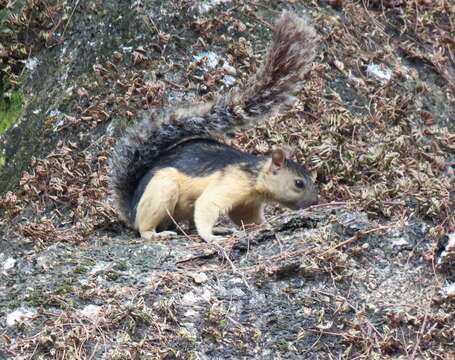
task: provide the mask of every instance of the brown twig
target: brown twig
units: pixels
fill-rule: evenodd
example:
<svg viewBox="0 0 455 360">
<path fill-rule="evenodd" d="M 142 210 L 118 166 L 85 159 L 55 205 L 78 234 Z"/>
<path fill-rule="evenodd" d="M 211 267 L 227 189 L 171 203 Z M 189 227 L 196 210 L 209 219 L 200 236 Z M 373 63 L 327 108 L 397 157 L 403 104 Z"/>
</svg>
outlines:
<svg viewBox="0 0 455 360">
<path fill-rule="evenodd" d="M 76 4 L 75 4 L 69 17 L 67 22 L 66 23 L 63 31 L 62 34 L 61 38 L 63 39 L 66 33 L 68 27 L 72 19 L 76 9 L 79 4 L 80 0 L 76 0 Z"/>
<path fill-rule="evenodd" d="M 319 256 L 323 256 L 339 248 L 352 243 L 368 234 L 378 231 L 388 229 L 389 229 L 393 226 L 380 226 L 376 228 L 375 228 L 365 231 L 360 231 L 356 234 L 350 238 L 326 250 L 318 255 Z"/>
<path fill-rule="evenodd" d="M 421 338 L 424 336 L 424 331 L 427 323 L 428 315 L 429 312 L 431 307 L 431 302 L 434 295 L 436 291 L 436 287 L 434 287 L 433 290 L 432 295 L 425 310 L 424 318 L 420 329 L 416 337 L 416 341 L 411 355 L 410 360 L 414 360 L 416 356 L 417 350 L 419 346 Z"/>
</svg>

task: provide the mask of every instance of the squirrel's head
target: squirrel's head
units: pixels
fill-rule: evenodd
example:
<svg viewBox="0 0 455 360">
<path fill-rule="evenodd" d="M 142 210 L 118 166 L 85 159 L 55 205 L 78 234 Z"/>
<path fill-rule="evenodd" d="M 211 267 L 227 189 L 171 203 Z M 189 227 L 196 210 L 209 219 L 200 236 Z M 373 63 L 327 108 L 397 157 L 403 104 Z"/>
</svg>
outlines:
<svg viewBox="0 0 455 360">
<path fill-rule="evenodd" d="M 259 178 L 260 185 L 266 192 L 271 200 L 275 201 L 286 207 L 293 209 L 302 209 L 318 203 L 318 192 L 305 167 L 289 159 L 285 150 L 279 148 L 273 151 L 270 158 L 266 161 Z"/>
</svg>

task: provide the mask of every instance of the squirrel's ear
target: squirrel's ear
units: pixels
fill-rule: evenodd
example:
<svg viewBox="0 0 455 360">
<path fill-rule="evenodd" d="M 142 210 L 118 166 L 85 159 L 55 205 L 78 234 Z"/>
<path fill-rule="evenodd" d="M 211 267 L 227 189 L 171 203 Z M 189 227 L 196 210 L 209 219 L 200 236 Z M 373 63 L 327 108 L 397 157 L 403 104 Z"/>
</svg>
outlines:
<svg viewBox="0 0 455 360">
<path fill-rule="evenodd" d="M 281 148 L 277 148 L 272 151 L 272 167 L 275 169 L 279 169 L 284 167 L 286 163 L 287 155 L 285 151 Z"/>
</svg>

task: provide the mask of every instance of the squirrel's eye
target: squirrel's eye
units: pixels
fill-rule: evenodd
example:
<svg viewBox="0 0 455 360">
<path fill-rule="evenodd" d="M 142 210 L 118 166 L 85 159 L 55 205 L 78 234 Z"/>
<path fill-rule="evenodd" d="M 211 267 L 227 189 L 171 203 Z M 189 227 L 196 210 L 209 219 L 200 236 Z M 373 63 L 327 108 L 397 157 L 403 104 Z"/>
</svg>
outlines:
<svg viewBox="0 0 455 360">
<path fill-rule="evenodd" d="M 296 179 L 295 182 L 295 186 L 299 189 L 303 189 L 305 184 L 303 180 L 299 179 Z"/>
</svg>

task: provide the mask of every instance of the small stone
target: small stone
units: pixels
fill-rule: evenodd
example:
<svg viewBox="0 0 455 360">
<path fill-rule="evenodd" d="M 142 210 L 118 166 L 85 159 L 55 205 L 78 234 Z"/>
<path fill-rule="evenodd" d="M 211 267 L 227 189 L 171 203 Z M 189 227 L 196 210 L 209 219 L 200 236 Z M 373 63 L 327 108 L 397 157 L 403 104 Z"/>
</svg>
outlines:
<svg viewBox="0 0 455 360">
<path fill-rule="evenodd" d="M 116 62 L 119 62 L 123 60 L 123 56 L 120 52 L 116 51 L 113 53 L 113 57 Z"/>
<path fill-rule="evenodd" d="M 94 318 L 98 317 L 98 315 L 101 309 L 101 307 L 96 305 L 90 304 L 86 306 L 83 309 L 79 310 L 79 314 L 82 315 L 82 316 L 93 320 Z"/>
<path fill-rule="evenodd" d="M 208 279 L 207 275 L 204 273 L 200 272 L 198 273 L 193 273 L 189 275 L 193 278 L 193 279 L 195 283 L 200 284 L 205 283 Z"/>
<path fill-rule="evenodd" d="M 191 292 L 189 292 L 185 294 L 184 295 L 181 302 L 183 305 L 190 306 L 196 303 L 197 301 L 196 297 L 194 293 L 190 291 Z"/>
<path fill-rule="evenodd" d="M 230 65 L 225 63 L 223 66 L 223 68 L 228 75 L 235 76 L 237 72 L 235 68 L 234 67 Z"/>
<path fill-rule="evenodd" d="M 344 69 L 345 68 L 344 63 L 338 60 L 334 60 L 334 64 L 336 68 L 342 72 Z"/>
<path fill-rule="evenodd" d="M 77 89 L 77 93 L 80 98 L 87 97 L 89 97 L 89 95 L 87 91 L 84 87 L 81 87 Z"/>
<path fill-rule="evenodd" d="M 5 260 L 2 266 L 3 269 L 2 273 L 6 275 L 7 274 L 14 268 L 16 264 L 16 260 L 14 258 L 10 257 Z"/>
<path fill-rule="evenodd" d="M 188 309 L 184 314 L 185 317 L 195 317 L 198 315 L 198 311 L 197 313 L 196 311 L 192 309 Z"/>
<path fill-rule="evenodd" d="M 442 290 L 443 293 L 446 298 L 453 300 L 455 300 L 455 283 L 450 283 L 452 284 L 447 284 Z"/>
<path fill-rule="evenodd" d="M 407 245 L 408 245 L 408 241 L 403 237 L 400 237 L 398 238 L 394 240 L 393 239 L 392 245 L 396 247 L 401 247 Z"/>
<path fill-rule="evenodd" d="M 390 80 L 392 78 L 392 74 L 391 70 L 383 66 L 378 65 L 373 63 L 368 65 L 367 70 L 367 74 L 376 78 L 379 80 L 386 82 Z"/>
<path fill-rule="evenodd" d="M 24 308 L 26 307 L 22 307 L 18 309 L 17 309 L 10 313 L 6 316 L 6 322 L 7 326 L 12 327 L 27 320 L 32 318 L 36 315 L 36 311 L 34 309 Z"/>
</svg>

